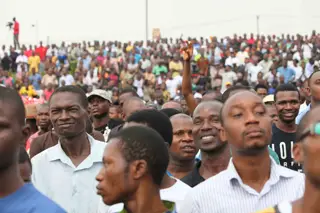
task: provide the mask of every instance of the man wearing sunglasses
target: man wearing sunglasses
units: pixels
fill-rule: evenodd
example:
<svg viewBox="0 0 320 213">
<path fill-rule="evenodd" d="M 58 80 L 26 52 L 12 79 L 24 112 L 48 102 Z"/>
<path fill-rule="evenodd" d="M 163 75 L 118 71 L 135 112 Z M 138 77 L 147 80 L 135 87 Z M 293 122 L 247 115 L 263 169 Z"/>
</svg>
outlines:
<svg viewBox="0 0 320 213">
<path fill-rule="evenodd" d="M 295 160 L 303 164 L 304 171 L 306 176 L 305 183 L 305 190 L 304 194 L 302 198 L 292 203 L 288 202 L 283 202 L 272 208 L 266 209 L 256 213 L 316 213 L 320 212 L 320 168 L 319 164 L 320 158 L 320 107 L 316 107 L 307 113 L 302 119 L 299 124 L 296 135 L 296 143 L 293 150 L 294 154 Z"/>
</svg>

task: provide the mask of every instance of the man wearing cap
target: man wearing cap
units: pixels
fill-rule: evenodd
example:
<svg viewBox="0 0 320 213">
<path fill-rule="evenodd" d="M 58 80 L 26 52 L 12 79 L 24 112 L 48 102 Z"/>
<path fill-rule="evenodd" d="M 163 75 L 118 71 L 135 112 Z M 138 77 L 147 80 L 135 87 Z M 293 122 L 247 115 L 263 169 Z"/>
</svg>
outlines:
<svg viewBox="0 0 320 213">
<path fill-rule="evenodd" d="M 94 90 L 89 94 L 87 98 L 88 98 L 90 113 L 93 122 L 93 126 L 95 130 L 100 132 L 103 134 L 108 130 L 109 116 L 108 116 L 110 104 L 112 103 L 111 97 L 111 93 L 108 92 L 104 90 L 99 89 L 95 89 L 97 90 Z"/>
</svg>

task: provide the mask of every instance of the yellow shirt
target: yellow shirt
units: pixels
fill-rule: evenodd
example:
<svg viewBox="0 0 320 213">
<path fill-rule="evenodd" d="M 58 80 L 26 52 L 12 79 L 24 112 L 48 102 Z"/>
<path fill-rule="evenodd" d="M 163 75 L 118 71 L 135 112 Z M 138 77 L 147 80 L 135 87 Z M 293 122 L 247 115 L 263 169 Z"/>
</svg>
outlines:
<svg viewBox="0 0 320 213">
<path fill-rule="evenodd" d="M 28 91 L 25 86 L 22 86 L 19 91 L 19 94 L 22 95 L 26 95 L 30 97 L 33 97 L 38 95 L 34 89 L 32 85 L 29 85 L 28 87 Z"/>
<path fill-rule="evenodd" d="M 29 68 L 30 73 L 33 67 L 34 69 L 35 67 L 36 72 L 38 72 L 38 70 L 40 62 L 40 57 L 36 55 L 37 56 L 30 56 L 28 60 Z"/>
<path fill-rule="evenodd" d="M 181 62 L 177 62 L 171 61 L 169 64 L 169 68 L 172 72 L 173 70 L 173 76 L 172 76 L 173 78 L 179 75 L 179 71 L 183 70 L 183 64 Z"/>
</svg>

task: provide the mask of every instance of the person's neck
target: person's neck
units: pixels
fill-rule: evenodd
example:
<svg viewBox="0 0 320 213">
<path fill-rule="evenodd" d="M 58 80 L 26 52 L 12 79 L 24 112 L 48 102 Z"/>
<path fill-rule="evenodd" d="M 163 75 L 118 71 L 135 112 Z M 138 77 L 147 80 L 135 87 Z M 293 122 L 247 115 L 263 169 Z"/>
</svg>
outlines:
<svg viewBox="0 0 320 213">
<path fill-rule="evenodd" d="M 294 119 L 292 122 L 288 123 L 286 123 L 280 120 L 280 119 L 276 122 L 276 126 L 281 130 L 288 133 L 292 133 L 296 132 L 297 126 Z"/>
<path fill-rule="evenodd" d="M 179 160 L 171 158 L 170 159 L 169 164 L 167 169 L 175 178 L 180 179 L 187 175 L 187 174 L 191 172 L 194 167 L 195 161 L 195 159 L 187 160 Z"/>
<path fill-rule="evenodd" d="M 315 99 L 311 97 L 311 108 L 313 108 L 320 105 L 320 101 L 316 100 Z"/>
<path fill-rule="evenodd" d="M 248 156 L 240 155 L 235 153 L 234 152 L 232 161 L 243 183 L 251 187 L 257 191 L 258 192 L 260 192 L 263 188 L 264 184 L 268 181 L 270 177 L 271 167 L 271 161 L 267 147 L 266 147 L 264 151 L 258 155 L 252 156 Z"/>
<path fill-rule="evenodd" d="M 49 131 L 49 130 L 53 127 L 49 126 L 46 128 L 39 128 L 39 134 L 38 132 L 39 135 L 44 134 Z"/>
<path fill-rule="evenodd" d="M 176 182 L 177 181 L 173 178 L 169 177 L 170 176 L 166 173 L 163 178 L 160 186 L 160 189 L 166 189 L 172 187 Z"/>
<path fill-rule="evenodd" d="M 320 211 L 320 204 L 319 206 L 320 200 L 320 189 L 315 187 L 307 178 L 306 180 L 305 191 L 302 199 L 301 200 L 300 205 L 297 203 L 298 206 L 296 207 L 300 210 L 296 212 L 298 212 L 319 213 Z M 295 209 L 295 205 L 293 208 Z"/>
<path fill-rule="evenodd" d="M 18 190 L 18 189 L 24 185 L 24 183 L 21 177 L 20 177 L 18 164 L 16 163 L 6 169 L 2 170 L 0 170 L 0 198 L 3 198 L 13 193 Z"/>
<path fill-rule="evenodd" d="M 124 207 L 128 213 L 146 213 L 144 212 L 153 213 L 162 213 L 167 211 L 167 210 L 162 201 L 161 201 L 159 189 L 157 186 L 151 185 L 152 186 L 144 187 L 140 187 L 133 196 L 126 201 L 124 203 Z"/>
<path fill-rule="evenodd" d="M 93 127 L 96 129 L 107 125 L 109 121 L 109 117 L 106 115 L 100 118 L 93 117 Z"/>
<path fill-rule="evenodd" d="M 72 157 L 77 157 L 87 155 L 87 157 L 90 153 L 90 143 L 87 136 L 87 134 L 85 131 L 72 138 L 61 138 L 60 136 L 59 140 L 61 144 L 62 149 L 63 149 L 67 156 Z"/>
<path fill-rule="evenodd" d="M 207 179 L 219 173 L 227 168 L 230 160 L 231 154 L 230 150 L 228 145 L 226 145 L 218 152 L 209 152 L 201 151 L 201 165 L 199 169 L 199 172 L 201 176 L 205 179 Z"/>
</svg>

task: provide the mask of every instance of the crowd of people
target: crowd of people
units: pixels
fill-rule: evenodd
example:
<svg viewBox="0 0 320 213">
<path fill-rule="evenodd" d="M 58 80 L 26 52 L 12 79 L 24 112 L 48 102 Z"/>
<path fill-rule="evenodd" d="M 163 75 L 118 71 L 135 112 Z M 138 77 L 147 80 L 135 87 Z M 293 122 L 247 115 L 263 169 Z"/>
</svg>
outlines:
<svg viewBox="0 0 320 213">
<path fill-rule="evenodd" d="M 289 35 L 273 36 L 247 35 L 222 38 L 161 39 L 154 41 L 128 43 L 112 42 L 77 43 L 46 46 L 42 44 L 19 49 L 3 46 L 0 52 L 0 213 L 30 212 L 107 213 L 232 213 L 320 213 L 320 178 L 320 171 L 318 161 L 320 154 L 320 128 L 318 115 L 320 99 L 320 35 L 313 31 L 311 35 Z M 35 116 L 31 117 L 25 114 L 25 98 L 43 99 L 43 104 L 37 104 Z"/>
</svg>

